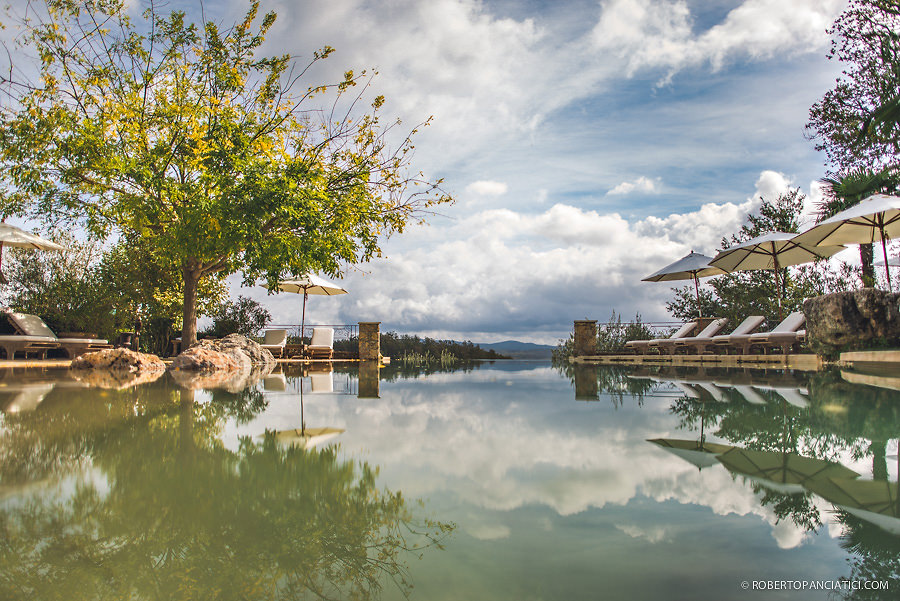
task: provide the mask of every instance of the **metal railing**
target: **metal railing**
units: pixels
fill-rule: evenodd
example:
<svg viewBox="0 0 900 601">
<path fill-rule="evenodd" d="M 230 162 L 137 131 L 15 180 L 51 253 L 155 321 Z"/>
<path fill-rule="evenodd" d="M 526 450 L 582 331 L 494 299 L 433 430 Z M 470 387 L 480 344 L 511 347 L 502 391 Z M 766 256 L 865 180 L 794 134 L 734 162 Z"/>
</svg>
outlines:
<svg viewBox="0 0 900 601">
<path fill-rule="evenodd" d="M 351 340 L 358 337 L 358 324 L 305 324 L 303 328 L 303 335 L 301 338 L 300 328 L 300 324 L 270 324 L 258 333 L 260 336 L 264 334 L 265 330 L 280 329 L 284 329 L 288 331 L 288 335 L 289 341 L 304 338 L 308 341 L 312 337 L 313 329 L 318 327 L 331 328 L 334 330 L 334 341 Z"/>
<path fill-rule="evenodd" d="M 678 328 L 685 322 L 677 321 L 659 321 L 657 322 L 641 322 L 641 325 L 648 327 L 653 334 L 657 336 L 665 336 L 673 330 Z M 611 327 L 618 328 L 625 328 L 630 324 L 624 321 L 620 323 L 616 322 L 597 322 L 598 330 L 607 329 Z"/>
</svg>

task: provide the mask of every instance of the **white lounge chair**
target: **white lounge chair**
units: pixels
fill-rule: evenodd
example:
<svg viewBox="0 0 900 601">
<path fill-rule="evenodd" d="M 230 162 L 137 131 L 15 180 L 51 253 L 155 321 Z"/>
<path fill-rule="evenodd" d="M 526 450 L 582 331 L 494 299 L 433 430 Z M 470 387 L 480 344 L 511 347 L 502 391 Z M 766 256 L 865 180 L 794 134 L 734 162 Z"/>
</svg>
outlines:
<svg viewBox="0 0 900 601">
<path fill-rule="evenodd" d="M 717 335 L 710 337 L 703 337 L 699 336 L 691 340 L 691 349 L 695 350 L 698 354 L 702 354 L 712 346 L 723 344 L 729 344 L 732 336 L 741 336 L 748 335 L 761 326 L 765 319 L 763 316 L 749 316 L 742 321 L 730 334 L 724 335 Z"/>
<path fill-rule="evenodd" d="M 32 337 L 38 339 L 44 339 L 45 342 L 56 343 L 69 358 L 74 358 L 86 352 L 112 348 L 107 339 L 83 338 L 59 338 L 47 325 L 41 318 L 35 315 L 15 312 L 6 312 L 6 316 L 11 325 L 25 337 Z M 7 349 L 7 358 L 13 358 L 15 350 L 12 357 Z M 25 351 L 27 356 L 28 349 L 18 349 Z M 10 342 L 3 341 L 4 345 Z"/>
<path fill-rule="evenodd" d="M 727 343 L 741 354 L 747 354 L 754 345 L 763 346 L 764 350 L 774 347 L 788 348 L 805 340 L 806 331 L 800 329 L 805 322 L 805 316 L 802 312 L 798 311 L 792 313 L 769 332 L 765 332 L 743 335 L 730 335 Z"/>
<path fill-rule="evenodd" d="M 307 347 L 307 357 L 311 359 L 331 359 L 333 355 L 333 344 L 334 330 L 331 328 L 314 328 L 312 337 L 310 343 Z"/>
<path fill-rule="evenodd" d="M 689 349 L 695 344 L 697 340 L 706 340 L 710 339 L 720 331 L 727 323 L 727 318 L 720 318 L 712 321 L 700 332 L 695 336 L 689 336 L 678 339 L 662 340 L 658 345 L 661 351 L 665 351 L 670 354 L 674 354 L 677 349 Z"/>
<path fill-rule="evenodd" d="M 279 358 L 283 357 L 284 351 L 286 345 L 288 332 L 286 329 L 272 329 L 270 330 L 266 330 L 261 346 L 271 352 L 275 358 Z"/>
<path fill-rule="evenodd" d="M 651 349 L 658 349 L 659 343 L 668 340 L 680 339 L 685 337 L 696 328 L 698 322 L 692 321 L 684 324 L 667 339 L 662 339 L 640 340 L 629 341 L 625 343 L 625 348 L 636 352 L 640 354 L 645 354 Z"/>
</svg>

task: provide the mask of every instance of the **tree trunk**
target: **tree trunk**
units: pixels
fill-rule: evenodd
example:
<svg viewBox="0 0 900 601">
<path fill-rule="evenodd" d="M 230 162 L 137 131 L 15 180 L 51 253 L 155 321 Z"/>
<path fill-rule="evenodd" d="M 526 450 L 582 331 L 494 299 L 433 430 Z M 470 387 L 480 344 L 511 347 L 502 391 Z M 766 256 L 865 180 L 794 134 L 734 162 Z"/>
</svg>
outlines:
<svg viewBox="0 0 900 601">
<path fill-rule="evenodd" d="M 874 287 L 876 282 L 874 264 L 874 259 L 873 244 L 860 244 L 859 248 L 862 271 L 862 280 L 865 287 Z"/>
<path fill-rule="evenodd" d="M 200 278 L 200 271 L 198 263 L 195 259 L 188 259 L 183 266 L 184 293 L 182 339 L 182 350 L 185 350 L 196 343 L 197 309 L 197 295 L 198 285 Z"/>
</svg>

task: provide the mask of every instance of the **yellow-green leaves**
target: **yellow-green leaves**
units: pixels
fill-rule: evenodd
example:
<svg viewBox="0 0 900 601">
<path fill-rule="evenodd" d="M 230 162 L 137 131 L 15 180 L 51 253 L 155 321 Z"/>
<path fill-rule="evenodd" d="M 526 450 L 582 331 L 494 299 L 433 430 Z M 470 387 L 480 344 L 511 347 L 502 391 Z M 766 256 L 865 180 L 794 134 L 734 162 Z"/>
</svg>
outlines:
<svg viewBox="0 0 900 601">
<path fill-rule="evenodd" d="M 1 199 L 3 213 L 19 212 L 44 219 L 81 220 L 98 233 L 118 232 L 151 248 L 154 259 L 175 266 L 193 266 L 183 272 L 198 281 L 183 286 L 185 308 L 198 282 L 242 270 L 248 278 L 264 277 L 268 280 L 313 269 L 336 275 L 346 266 L 379 255 L 378 238 L 401 231 L 409 219 L 421 219 L 427 206 L 449 200 L 435 184 L 408 174 L 411 138 L 398 137 L 377 118 L 386 99 L 377 94 L 367 108 L 360 100 L 372 84 L 373 73 L 348 71 L 336 82 L 308 85 L 295 76 L 334 52 L 329 46 L 315 52 L 310 65 L 297 70 L 288 56 L 255 57 L 276 16 L 268 12 L 259 23 L 259 2 L 253 2 L 244 19 L 230 28 L 206 22 L 201 28 L 186 22 L 184 12 L 157 13 L 152 4 L 141 22 L 130 22 L 119 0 L 96 2 L 53 2 L 48 22 L 32 25 L 25 39 L 39 59 L 40 89 L 10 88 L 16 99 L 0 120 L 0 176 L 10 193 Z M 196 316 L 185 313 L 185 331 Z M 318 97 L 326 95 L 326 110 L 317 105 Z M 360 81 L 362 93 L 346 93 Z"/>
</svg>

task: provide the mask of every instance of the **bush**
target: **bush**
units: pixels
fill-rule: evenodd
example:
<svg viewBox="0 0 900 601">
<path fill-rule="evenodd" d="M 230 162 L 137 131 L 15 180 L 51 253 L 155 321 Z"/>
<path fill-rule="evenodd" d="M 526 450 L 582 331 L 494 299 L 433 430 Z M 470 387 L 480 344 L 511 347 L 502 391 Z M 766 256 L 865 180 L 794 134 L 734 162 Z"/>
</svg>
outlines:
<svg viewBox="0 0 900 601">
<path fill-rule="evenodd" d="M 632 340 L 648 340 L 654 338 L 653 334 L 648 325 L 642 323 L 640 314 L 636 314 L 634 320 L 626 324 L 622 324 L 622 317 L 613 311 L 608 323 L 599 327 L 597 348 L 600 353 L 611 353 L 624 350 L 625 342 Z"/>
<path fill-rule="evenodd" d="M 9 252 L 5 270 L 9 283 L 5 288 L 4 301 L 15 310 L 40 316 L 54 332 L 93 332 L 104 338 L 114 338 L 118 329 L 130 329 L 135 316 L 123 311 L 117 311 L 109 284 L 102 275 L 100 265 L 103 255 L 102 245 L 95 240 L 79 241 L 69 233 L 50 235 L 51 240 L 65 246 L 63 251 L 40 251 L 16 249 Z"/>
<path fill-rule="evenodd" d="M 234 301 L 228 301 L 221 305 L 218 310 L 211 315 L 213 322 L 210 328 L 200 334 L 205 336 L 219 338 L 235 333 L 248 337 L 254 336 L 271 321 L 271 314 L 256 301 L 246 297 L 240 296 Z"/>
</svg>

